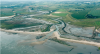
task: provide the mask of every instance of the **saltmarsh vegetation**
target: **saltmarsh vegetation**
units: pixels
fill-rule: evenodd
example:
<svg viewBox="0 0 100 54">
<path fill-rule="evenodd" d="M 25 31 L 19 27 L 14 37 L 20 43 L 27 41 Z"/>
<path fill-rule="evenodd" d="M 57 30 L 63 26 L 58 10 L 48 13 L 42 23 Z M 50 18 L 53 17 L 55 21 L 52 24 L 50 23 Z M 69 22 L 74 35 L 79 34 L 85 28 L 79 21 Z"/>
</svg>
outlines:
<svg viewBox="0 0 100 54">
<path fill-rule="evenodd" d="M 1 20 L 1 28 L 11 29 L 15 28 L 26 27 L 31 26 L 42 25 L 44 23 L 23 23 L 26 21 L 20 20 L 15 20 L 17 21 L 11 20 L 13 21 L 7 20 Z"/>
<path fill-rule="evenodd" d="M 46 28 L 45 29 L 41 29 L 42 32 L 46 32 L 51 30 L 50 29 L 52 25 L 53 24 L 48 24 Z"/>
<path fill-rule="evenodd" d="M 61 44 L 68 45 L 66 46 L 71 46 L 71 45 L 64 41 L 60 40 L 56 38 L 51 38 L 53 39 L 48 39 L 56 42 L 57 42 Z"/>
<path fill-rule="evenodd" d="M 100 50 L 100 46 L 98 49 Z"/>
</svg>

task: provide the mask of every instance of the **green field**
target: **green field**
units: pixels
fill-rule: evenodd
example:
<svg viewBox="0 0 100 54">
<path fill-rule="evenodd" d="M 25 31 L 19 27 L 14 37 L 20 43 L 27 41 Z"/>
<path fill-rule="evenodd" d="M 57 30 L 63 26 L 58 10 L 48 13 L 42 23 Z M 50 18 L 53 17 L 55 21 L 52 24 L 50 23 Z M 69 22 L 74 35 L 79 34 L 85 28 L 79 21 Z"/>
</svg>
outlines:
<svg viewBox="0 0 100 54">
<path fill-rule="evenodd" d="M 52 15 L 64 17 L 68 14 L 66 13 L 52 13 Z"/>
<path fill-rule="evenodd" d="M 1 17 L 6 16 L 10 16 L 15 14 L 11 11 L 8 12 L 1 12 L 0 18 Z"/>
<path fill-rule="evenodd" d="M 100 10 L 92 10 L 89 14 L 93 15 L 94 16 L 100 16 Z"/>
<path fill-rule="evenodd" d="M 99 27 L 100 27 L 100 19 L 98 18 L 96 19 L 82 19 L 75 22 L 72 22 L 71 24 L 84 27 L 91 27 L 95 26 L 96 28 Z"/>
<path fill-rule="evenodd" d="M 82 11 L 72 11 L 70 12 L 74 14 L 70 15 L 74 18 L 79 19 L 86 19 L 86 15 L 88 14 L 89 10 L 84 10 Z"/>
</svg>

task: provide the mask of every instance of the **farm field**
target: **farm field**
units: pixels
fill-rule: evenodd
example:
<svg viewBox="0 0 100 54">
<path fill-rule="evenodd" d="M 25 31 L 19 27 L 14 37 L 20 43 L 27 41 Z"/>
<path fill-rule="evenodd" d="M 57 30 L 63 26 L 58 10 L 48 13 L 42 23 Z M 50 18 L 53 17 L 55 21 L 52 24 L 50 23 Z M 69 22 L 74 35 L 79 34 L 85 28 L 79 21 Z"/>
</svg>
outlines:
<svg viewBox="0 0 100 54">
<path fill-rule="evenodd" d="M 86 19 L 86 15 L 88 14 L 89 10 L 84 10 L 82 11 L 72 11 L 70 12 L 74 14 L 70 15 L 74 18 L 79 19 Z"/>
<path fill-rule="evenodd" d="M 75 19 L 70 17 L 69 16 L 68 21 L 70 21 L 72 25 L 74 25 L 84 27 L 95 27 L 93 26 L 97 27 L 95 28 L 100 27 L 100 18 L 94 19 L 87 19 L 89 18 L 85 19 Z M 67 18 L 66 17 L 66 19 L 67 19 Z"/>
<path fill-rule="evenodd" d="M 100 18 L 100 10 L 93 10 L 89 13 L 94 16 L 99 16 Z"/>
</svg>

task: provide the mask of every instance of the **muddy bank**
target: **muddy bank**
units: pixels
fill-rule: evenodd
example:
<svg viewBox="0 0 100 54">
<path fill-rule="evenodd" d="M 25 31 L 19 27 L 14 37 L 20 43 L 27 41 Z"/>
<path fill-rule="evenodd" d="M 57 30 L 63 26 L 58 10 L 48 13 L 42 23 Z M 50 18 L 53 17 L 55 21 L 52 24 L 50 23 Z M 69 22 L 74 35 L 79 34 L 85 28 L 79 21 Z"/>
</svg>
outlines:
<svg viewBox="0 0 100 54">
<path fill-rule="evenodd" d="M 93 41 L 93 42 L 97 42 L 100 43 L 100 37 L 97 35 L 94 36 L 94 33 L 96 34 L 97 32 L 94 32 L 95 27 L 78 27 L 73 25 L 69 25 L 68 23 L 66 23 L 66 26 L 64 30 L 67 32 L 67 34 L 65 32 L 62 32 L 61 30 L 58 30 L 61 31 L 60 33 L 63 34 L 60 36 L 64 38 L 68 38 L 68 39 L 75 39 L 75 40 L 87 40 L 87 41 Z M 93 38 L 93 36 L 95 37 Z M 61 29 L 61 28 L 60 29 Z"/>
<path fill-rule="evenodd" d="M 88 37 L 92 37 L 93 29 L 94 31 L 95 27 L 88 28 L 82 27 L 84 28 L 80 27 L 75 27 L 77 26 L 67 24 L 67 25 L 64 30 L 69 33 L 74 34 L 72 35 L 83 36 Z"/>
</svg>

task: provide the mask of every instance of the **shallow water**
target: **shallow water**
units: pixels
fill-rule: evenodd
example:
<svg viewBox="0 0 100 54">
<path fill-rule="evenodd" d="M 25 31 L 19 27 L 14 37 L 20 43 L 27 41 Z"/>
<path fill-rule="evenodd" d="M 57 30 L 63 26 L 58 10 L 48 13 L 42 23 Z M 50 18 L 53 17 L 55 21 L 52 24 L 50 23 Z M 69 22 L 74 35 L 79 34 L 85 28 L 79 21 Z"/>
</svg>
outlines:
<svg viewBox="0 0 100 54">
<path fill-rule="evenodd" d="M 100 37 L 100 34 L 97 35 Z"/>
<path fill-rule="evenodd" d="M 98 49 L 98 47 L 87 45 L 75 43 L 67 42 L 65 42 L 71 45 L 71 46 L 64 45 L 56 42 L 54 41 L 49 40 L 43 44 L 39 45 L 31 46 L 30 43 L 36 41 L 36 37 L 35 39 L 36 36 L 28 35 L 15 34 L 3 32 L 0 32 L 1 34 L 1 54 L 99 54 L 100 52 Z"/>
</svg>

